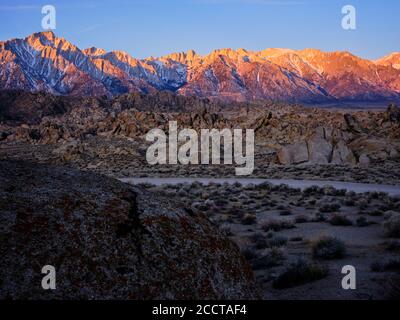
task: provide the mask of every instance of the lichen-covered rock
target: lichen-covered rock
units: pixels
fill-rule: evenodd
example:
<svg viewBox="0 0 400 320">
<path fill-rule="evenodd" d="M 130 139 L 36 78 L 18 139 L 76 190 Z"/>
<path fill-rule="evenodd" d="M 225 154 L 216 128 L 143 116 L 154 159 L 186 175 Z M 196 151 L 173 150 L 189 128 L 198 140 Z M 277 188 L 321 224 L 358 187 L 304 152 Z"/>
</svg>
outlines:
<svg viewBox="0 0 400 320">
<path fill-rule="evenodd" d="M 19 162 L 0 161 L 0 298 L 25 299 L 251 299 L 259 297 L 250 267 L 240 254 L 237 246 L 224 236 L 203 216 L 179 207 L 170 200 L 106 177 L 65 168 Z M 41 270 L 44 265 L 53 265 L 56 270 L 56 290 L 43 290 L 41 286 L 42 277 Z"/>
<path fill-rule="evenodd" d="M 311 163 L 315 163 L 324 164 L 328 163 L 331 161 L 332 153 L 332 144 L 323 138 L 317 136 L 313 136 L 309 141 L 307 141 L 309 156 L 309 160 Z"/>
<path fill-rule="evenodd" d="M 332 159 L 331 163 L 336 164 L 352 164 L 352 165 L 356 164 L 356 159 L 352 151 L 347 146 L 343 140 L 340 140 L 335 146 L 333 150 Z"/>
<path fill-rule="evenodd" d="M 298 164 L 306 162 L 309 160 L 308 149 L 306 142 L 302 141 L 298 142 L 296 142 L 287 146 L 283 147 L 277 154 L 279 163 L 284 164 Z"/>
</svg>

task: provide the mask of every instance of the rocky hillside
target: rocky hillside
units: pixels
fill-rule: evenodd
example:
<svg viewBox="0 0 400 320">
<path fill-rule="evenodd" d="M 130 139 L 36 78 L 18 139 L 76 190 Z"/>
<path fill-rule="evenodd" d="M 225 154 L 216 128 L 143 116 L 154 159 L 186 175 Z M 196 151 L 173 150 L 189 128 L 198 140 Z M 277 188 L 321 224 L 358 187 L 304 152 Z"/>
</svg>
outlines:
<svg viewBox="0 0 400 320">
<path fill-rule="evenodd" d="M 105 139 L 115 138 L 140 140 L 149 130 L 158 127 L 168 131 L 169 121 L 177 121 L 180 128 L 193 128 L 197 130 L 204 128 L 253 128 L 256 134 L 256 154 L 263 158 L 263 162 L 283 164 L 331 164 L 367 165 L 373 160 L 399 159 L 400 147 L 400 112 L 398 107 L 391 105 L 384 111 L 363 111 L 333 110 L 306 108 L 296 105 L 233 103 L 229 105 L 205 99 L 183 97 L 165 92 L 149 95 L 137 93 L 123 95 L 109 99 L 91 97 L 85 98 L 54 96 L 42 93 L 12 92 L 0 92 L 0 141 L 9 143 L 25 141 L 34 144 L 61 144 L 70 143 L 80 151 L 80 142 L 90 137 Z M 142 141 L 142 147 L 146 148 L 146 143 Z M 62 149 L 70 150 L 63 145 Z"/>
<path fill-rule="evenodd" d="M 168 90 L 187 96 L 207 97 L 233 101 L 247 101 L 261 99 L 268 99 L 291 102 L 321 102 L 359 100 L 370 101 L 400 99 L 400 62 L 398 54 L 393 54 L 376 61 L 365 60 L 346 52 L 327 52 L 311 49 L 297 51 L 285 49 L 269 49 L 257 52 L 243 50 L 221 49 L 204 56 L 200 56 L 191 50 L 185 53 L 176 53 L 158 58 L 136 59 L 124 52 L 118 51 L 107 52 L 97 48 L 80 49 L 65 39 L 56 37 L 52 32 L 33 33 L 24 39 L 12 39 L 0 43 L 0 89 L 17 89 L 29 91 L 46 91 L 54 94 L 88 96 L 113 96 L 131 92 L 153 93 L 160 90 Z"/>
<path fill-rule="evenodd" d="M 72 169 L 20 162 L 0 161 L 0 249 L 2 257 L 0 261 L 0 299 L 19 299 L 253 299 L 259 297 L 250 267 L 240 254 L 238 247 L 218 231 L 204 215 L 195 213 L 170 200 L 100 175 L 80 172 Z M 40 271 L 45 264 L 56 267 L 56 290 L 44 291 L 40 284 L 43 276 Z"/>
</svg>

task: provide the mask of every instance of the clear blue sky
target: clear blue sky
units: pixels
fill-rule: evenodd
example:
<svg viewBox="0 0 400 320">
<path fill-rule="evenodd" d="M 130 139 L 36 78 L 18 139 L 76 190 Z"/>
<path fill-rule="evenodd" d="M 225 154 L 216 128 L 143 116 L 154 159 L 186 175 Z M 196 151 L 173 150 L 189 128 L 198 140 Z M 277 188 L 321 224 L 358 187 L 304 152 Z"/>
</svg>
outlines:
<svg viewBox="0 0 400 320">
<path fill-rule="evenodd" d="M 44 1 L 32 0 L 0 0 L 0 40 L 18 37 L 24 37 L 34 32 L 41 31 L 41 7 L 49 3 L 57 8 L 57 24 L 56 35 L 64 37 L 83 49 L 87 47 L 94 46 L 110 50 L 123 50 L 138 58 L 154 56 L 193 49 L 202 55 L 214 49 L 230 47 L 236 49 L 241 47 L 251 50 L 259 50 L 271 47 L 299 49 L 306 48 L 317 48 L 328 51 L 346 50 L 365 58 L 377 58 L 394 51 L 400 51 L 400 0 L 238 0 L 92 0 L 71 0 L 67 1 L 53 0 Z M 341 28 L 341 7 L 347 4 L 355 6 L 357 10 L 357 29 L 353 31 L 346 31 Z"/>
</svg>

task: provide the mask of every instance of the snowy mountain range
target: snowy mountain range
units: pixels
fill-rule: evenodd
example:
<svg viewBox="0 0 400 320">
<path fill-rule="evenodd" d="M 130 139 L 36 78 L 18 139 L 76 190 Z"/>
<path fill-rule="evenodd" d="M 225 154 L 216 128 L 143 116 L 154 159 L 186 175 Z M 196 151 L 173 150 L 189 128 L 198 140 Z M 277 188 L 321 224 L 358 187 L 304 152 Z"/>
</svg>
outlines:
<svg viewBox="0 0 400 320">
<path fill-rule="evenodd" d="M 135 91 L 150 93 L 162 90 L 169 90 L 181 95 L 214 98 L 225 100 L 246 101 L 262 99 L 297 102 L 363 101 L 400 100 L 400 53 L 393 53 L 381 59 L 374 61 L 363 59 L 348 52 L 325 52 L 314 49 L 297 50 L 283 49 L 268 49 L 256 52 L 243 49 L 225 49 L 215 50 L 206 56 L 200 56 L 191 50 L 184 53 L 175 53 L 158 58 L 136 59 L 124 52 L 118 51 L 107 52 L 95 47 L 82 50 L 63 38 L 59 38 L 51 31 L 33 34 L 23 39 L 12 39 L 0 43 L 0 89 L 16 89 L 28 91 L 42 91 L 62 95 L 103 95 L 112 96 Z"/>
</svg>

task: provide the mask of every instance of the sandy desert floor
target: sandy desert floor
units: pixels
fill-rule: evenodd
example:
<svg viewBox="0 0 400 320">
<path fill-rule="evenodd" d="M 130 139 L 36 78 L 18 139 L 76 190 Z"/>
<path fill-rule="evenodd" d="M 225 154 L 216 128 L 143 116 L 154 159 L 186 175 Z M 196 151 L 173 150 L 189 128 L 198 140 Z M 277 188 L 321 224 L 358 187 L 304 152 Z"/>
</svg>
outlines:
<svg viewBox="0 0 400 320">
<path fill-rule="evenodd" d="M 399 254 L 400 241 L 390 237 L 386 229 L 400 214 L 400 197 L 390 197 L 385 194 L 373 192 L 361 194 L 328 188 L 311 187 L 302 191 L 284 186 L 273 186 L 269 184 L 254 185 L 226 184 L 207 184 L 193 183 L 189 184 L 163 185 L 159 186 L 147 184 L 141 185 L 150 191 L 176 199 L 184 206 L 191 208 L 194 212 L 206 215 L 240 247 L 242 252 L 251 264 L 265 299 L 381 299 L 398 297 L 400 264 Z M 344 290 L 340 284 L 344 275 L 340 272 L 345 265 L 351 265 L 356 268 L 357 290 Z"/>
</svg>

